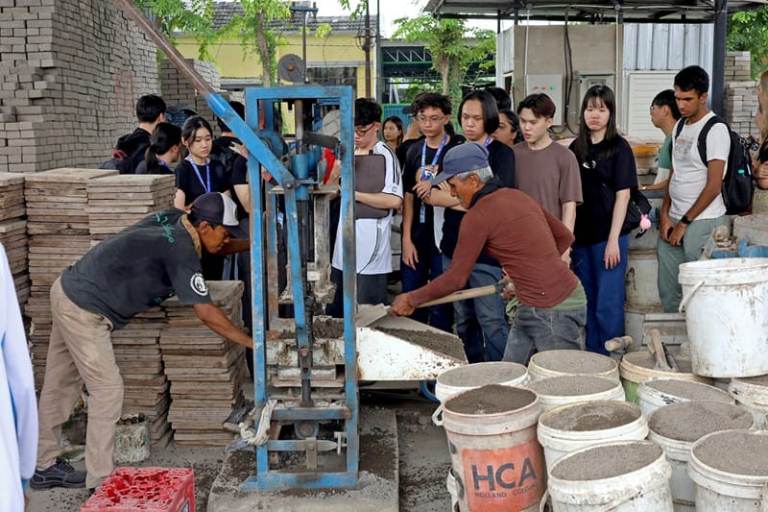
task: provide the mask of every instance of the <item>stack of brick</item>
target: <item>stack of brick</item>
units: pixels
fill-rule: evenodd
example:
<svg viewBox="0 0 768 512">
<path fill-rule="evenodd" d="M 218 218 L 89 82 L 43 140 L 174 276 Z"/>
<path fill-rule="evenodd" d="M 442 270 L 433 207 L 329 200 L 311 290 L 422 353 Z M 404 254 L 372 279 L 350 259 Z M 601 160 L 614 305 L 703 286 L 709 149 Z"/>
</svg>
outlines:
<svg viewBox="0 0 768 512">
<path fill-rule="evenodd" d="M 117 233 L 141 220 L 151 213 L 172 207 L 175 188 L 174 175 L 122 175 L 93 180 L 88 183 L 88 207 L 89 229 L 93 246 L 109 236 Z"/>
<path fill-rule="evenodd" d="M 196 92 L 189 79 L 182 75 L 170 61 L 164 59 L 160 65 L 160 83 L 161 93 L 168 106 L 191 110 L 213 123 L 214 115 L 208 106 L 206 100 Z M 214 90 L 220 91 L 220 74 L 212 63 L 190 59 L 186 61 L 199 73 Z M 217 130 L 215 124 L 213 130 Z"/>
<path fill-rule="evenodd" d="M 9 264 L 20 306 L 25 303 L 29 295 L 29 281 L 27 265 L 27 252 L 28 254 L 26 227 L 24 197 L 24 175 L 12 173 L 0 173 L 0 243 L 4 247 Z"/>
<path fill-rule="evenodd" d="M 143 94 L 159 92 L 155 47 L 132 21 L 128 19 L 110 2 L 84 2 L 80 0 L 0 0 L 0 172 L 36 172 L 59 167 L 93 167 L 107 159 L 117 137 L 134 129 L 136 123 L 134 110 L 136 98 Z"/>
<path fill-rule="evenodd" d="M 754 116 L 758 109 L 757 90 L 757 82 L 751 79 L 750 52 L 728 52 L 726 59 L 725 76 L 726 82 L 725 107 L 725 115 L 730 124 L 732 129 L 743 136 L 757 133 L 757 129 L 754 124 Z"/>
<path fill-rule="evenodd" d="M 69 169 L 63 168 L 25 176 L 24 192 L 27 214 L 27 233 L 29 237 L 29 273 L 31 281 L 30 296 L 24 309 L 31 322 L 29 339 L 32 345 L 32 359 L 36 385 L 40 390 L 44 375 L 47 352 L 52 323 L 49 294 L 51 285 L 64 269 L 76 261 L 91 248 L 87 209 L 87 184 L 90 180 L 117 174 L 114 170 Z"/>
<path fill-rule="evenodd" d="M 124 383 L 124 392 L 123 415 L 143 414 L 147 420 L 150 439 L 153 445 L 164 447 L 171 441 L 172 433 L 168 419 L 168 411 L 170 404 L 169 384 L 165 375 L 159 343 L 160 334 L 165 324 L 165 311 L 158 307 L 136 315 L 123 329 L 112 332 L 112 341 L 116 361 Z"/>
<path fill-rule="evenodd" d="M 171 383 L 172 402 L 169 417 L 174 430 L 174 438 L 177 445 L 196 446 L 222 446 L 232 441 L 233 434 L 223 429 L 223 424 L 230 414 L 233 407 L 238 407 L 243 400 L 242 385 L 248 376 L 243 347 L 226 340 L 212 331 L 198 319 L 192 307 L 182 305 L 175 296 L 163 304 L 167 317 L 167 323 L 160 336 L 160 342 L 166 374 Z M 241 301 L 243 286 L 242 281 L 210 281 L 208 285 L 212 301 L 238 326 L 242 326 L 242 314 Z"/>
</svg>

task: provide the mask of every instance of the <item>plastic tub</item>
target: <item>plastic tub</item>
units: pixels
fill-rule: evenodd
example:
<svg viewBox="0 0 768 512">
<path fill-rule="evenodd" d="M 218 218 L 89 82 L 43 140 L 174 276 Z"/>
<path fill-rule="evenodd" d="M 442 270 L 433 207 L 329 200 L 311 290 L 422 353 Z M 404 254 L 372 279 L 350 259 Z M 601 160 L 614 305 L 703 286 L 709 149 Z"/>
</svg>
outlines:
<svg viewBox="0 0 768 512">
<path fill-rule="evenodd" d="M 531 358 L 528 368 L 531 381 L 540 380 L 546 378 L 567 375 L 589 375 L 619 380 L 618 364 L 609 357 L 590 352 L 571 350 L 551 350 L 537 353 Z"/>
<path fill-rule="evenodd" d="M 667 378 L 710 383 L 711 379 L 698 376 L 693 373 L 690 359 L 680 356 L 678 349 L 672 352 L 681 370 L 680 372 L 674 372 L 655 369 L 655 359 L 648 351 L 644 351 L 631 352 L 624 355 L 620 364 L 620 371 L 622 383 L 624 385 L 627 401 L 638 403 L 637 390 L 640 384 L 649 380 L 661 378 Z"/>
<path fill-rule="evenodd" d="M 640 385 L 638 392 L 639 404 L 644 415 L 649 416 L 660 407 L 674 403 L 694 400 L 699 401 L 715 401 L 725 403 L 734 404 L 735 400 L 727 393 L 713 386 L 698 382 L 684 381 L 673 379 L 656 379 L 647 381 Z"/>
<path fill-rule="evenodd" d="M 528 371 L 526 367 L 520 364 L 512 362 L 483 362 L 450 369 L 440 374 L 437 378 L 435 386 L 435 395 L 441 403 L 454 396 L 463 392 L 486 385 L 497 384 L 509 386 L 515 386 L 526 385 L 528 378 Z"/>
<path fill-rule="evenodd" d="M 754 418 L 756 428 L 765 430 L 768 425 L 768 375 L 764 376 L 742 379 L 732 379 L 729 386 L 729 394 L 735 398 L 737 402 L 751 412 Z"/>
<path fill-rule="evenodd" d="M 537 393 L 544 412 L 564 405 L 581 402 L 608 400 L 625 401 L 624 389 L 621 384 L 612 379 L 601 377 L 575 375 L 571 376 L 550 377 L 532 383 L 527 387 Z"/>
</svg>

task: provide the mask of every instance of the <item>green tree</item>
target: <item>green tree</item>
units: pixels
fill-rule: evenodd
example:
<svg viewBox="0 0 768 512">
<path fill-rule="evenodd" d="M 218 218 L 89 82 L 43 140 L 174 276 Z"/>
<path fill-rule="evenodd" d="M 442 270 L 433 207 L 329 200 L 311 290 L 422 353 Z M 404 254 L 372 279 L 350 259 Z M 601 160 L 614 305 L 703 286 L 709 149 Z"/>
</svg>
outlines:
<svg viewBox="0 0 768 512">
<path fill-rule="evenodd" d="M 137 6 L 151 13 L 156 25 L 173 42 L 175 33 L 184 33 L 194 37 L 199 47 L 199 59 L 204 60 L 209 60 L 210 56 L 208 49 L 218 38 L 218 31 L 213 28 L 214 6 L 214 0 L 191 0 L 187 2 L 183 0 L 134 0 Z"/>
<path fill-rule="evenodd" d="M 276 57 L 277 49 L 282 42 L 282 38 L 273 26 L 273 22 L 290 18 L 291 14 L 289 4 L 283 0 L 238 0 L 244 12 L 239 16 L 235 16 L 229 24 L 221 30 L 220 37 L 237 36 L 247 52 L 255 52 L 259 57 L 262 67 L 262 78 L 264 86 L 271 86 L 276 75 L 277 61 Z"/>
<path fill-rule="evenodd" d="M 415 18 L 401 18 L 395 21 L 398 27 L 394 34 L 394 38 L 401 38 L 409 42 L 418 42 L 423 43 L 432 56 L 433 67 L 441 76 L 443 94 L 449 95 L 454 102 L 460 100 L 462 83 L 470 64 L 479 63 L 486 68 L 493 66 L 493 53 L 495 49 L 495 38 L 492 31 L 465 27 L 464 20 L 452 19 L 438 19 L 430 15 L 423 15 Z"/>
<path fill-rule="evenodd" d="M 734 13 L 729 18 L 727 42 L 727 49 L 733 51 L 751 51 L 751 65 L 752 75 L 755 76 L 768 67 L 768 5 L 755 10 Z"/>
</svg>

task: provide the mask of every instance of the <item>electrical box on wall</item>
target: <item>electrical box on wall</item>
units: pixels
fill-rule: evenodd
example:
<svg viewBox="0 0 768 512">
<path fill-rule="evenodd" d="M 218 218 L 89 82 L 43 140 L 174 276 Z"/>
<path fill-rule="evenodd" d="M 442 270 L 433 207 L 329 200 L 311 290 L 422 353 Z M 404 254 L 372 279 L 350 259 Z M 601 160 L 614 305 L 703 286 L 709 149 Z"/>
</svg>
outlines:
<svg viewBox="0 0 768 512">
<path fill-rule="evenodd" d="M 554 125 L 563 125 L 563 119 L 564 102 L 563 93 L 563 74 L 530 74 L 526 76 L 525 85 L 526 96 L 531 94 L 540 93 L 544 93 L 551 97 L 556 106 L 556 110 L 554 118 Z"/>
<path fill-rule="evenodd" d="M 576 78 L 577 78 L 579 85 L 579 97 L 578 104 L 580 108 L 583 99 L 586 94 L 587 90 L 596 85 L 602 85 L 607 86 L 613 90 L 615 95 L 617 92 L 615 86 L 615 74 L 611 73 L 594 73 L 584 74 L 578 73 Z"/>
</svg>

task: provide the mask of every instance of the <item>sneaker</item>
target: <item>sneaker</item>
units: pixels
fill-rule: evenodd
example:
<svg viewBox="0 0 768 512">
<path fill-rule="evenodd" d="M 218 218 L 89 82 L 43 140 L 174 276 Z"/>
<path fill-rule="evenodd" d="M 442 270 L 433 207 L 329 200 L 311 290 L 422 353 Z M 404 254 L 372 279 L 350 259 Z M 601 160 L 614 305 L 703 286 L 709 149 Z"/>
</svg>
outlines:
<svg viewBox="0 0 768 512">
<path fill-rule="evenodd" d="M 72 488 L 85 488 L 86 472 L 75 470 L 69 463 L 62 459 L 57 459 L 56 463 L 43 470 L 36 470 L 30 482 L 30 487 L 35 490 L 57 488 L 55 487 Z"/>
</svg>

